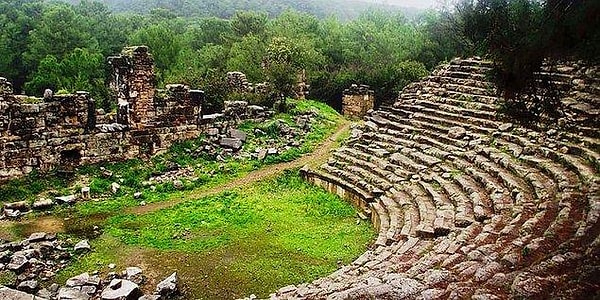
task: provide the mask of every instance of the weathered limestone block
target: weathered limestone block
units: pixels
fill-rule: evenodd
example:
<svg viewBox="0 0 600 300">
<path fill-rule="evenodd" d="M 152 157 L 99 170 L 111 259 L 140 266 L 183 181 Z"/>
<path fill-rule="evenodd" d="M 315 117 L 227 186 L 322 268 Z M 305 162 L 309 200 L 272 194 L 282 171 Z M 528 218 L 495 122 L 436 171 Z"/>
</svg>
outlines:
<svg viewBox="0 0 600 300">
<path fill-rule="evenodd" d="M 251 90 L 250 85 L 245 74 L 240 72 L 231 72 L 227 73 L 227 82 L 229 89 L 230 92 L 235 93 L 243 93 L 250 92 Z"/>
<path fill-rule="evenodd" d="M 368 111 L 373 109 L 375 105 L 374 91 L 370 90 L 370 87 L 366 85 L 360 85 L 353 84 L 349 89 L 345 90 L 342 102 L 343 108 L 343 115 L 348 117 L 361 118 L 366 115 Z"/>
<path fill-rule="evenodd" d="M 121 117 L 118 122 L 122 124 L 128 124 L 133 127 L 138 128 L 142 128 L 147 126 L 154 114 L 154 98 L 156 83 L 155 75 L 153 67 L 153 58 L 146 46 L 126 47 L 119 56 L 111 57 L 108 60 L 113 69 L 113 75 L 109 85 L 117 97 L 120 109 L 120 114 L 125 102 L 129 104 L 127 119 L 131 124 L 122 122 L 126 119 Z"/>
</svg>

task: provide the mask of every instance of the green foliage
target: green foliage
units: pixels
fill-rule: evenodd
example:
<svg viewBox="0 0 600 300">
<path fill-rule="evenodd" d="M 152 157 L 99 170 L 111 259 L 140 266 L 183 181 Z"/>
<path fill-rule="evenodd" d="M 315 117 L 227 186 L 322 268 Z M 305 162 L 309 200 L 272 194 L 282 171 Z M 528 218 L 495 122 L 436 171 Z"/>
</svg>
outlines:
<svg viewBox="0 0 600 300">
<path fill-rule="evenodd" d="M 181 38 L 173 28 L 176 26 L 171 26 L 167 23 L 158 23 L 145 28 L 142 28 L 132 34 L 129 39 L 129 44 L 140 45 L 145 45 L 149 47 L 149 49 L 153 56 L 159 81 L 163 79 L 164 73 L 177 63 L 178 56 L 183 49 L 183 44 Z"/>
<path fill-rule="evenodd" d="M 540 70 L 545 59 L 551 62 L 557 59 L 570 59 L 578 57 L 593 61 L 598 61 L 600 44 L 600 20 L 597 16 L 600 12 L 600 4 L 596 1 L 556 1 L 510 0 L 486 0 L 474 1 L 461 1 L 457 6 L 456 20 L 457 28 L 470 42 L 476 52 L 488 53 L 495 62 L 494 78 L 505 100 L 502 111 L 525 122 L 536 122 L 543 118 L 555 119 L 560 117 L 560 93 L 549 78 L 535 78 L 534 73 Z"/>
<path fill-rule="evenodd" d="M 14 289 L 16 282 L 17 284 L 17 276 L 14 272 L 7 270 L 3 270 L 5 271 L 0 271 L 0 286 L 6 286 L 13 287 Z"/>
<path fill-rule="evenodd" d="M 81 258 L 58 274 L 59 283 L 70 277 L 91 270 L 109 271 L 106 266 L 111 262 L 123 267 L 134 255 L 137 262 L 141 258 L 157 272 L 169 272 L 164 268 L 176 268 L 180 273 L 192 276 L 181 276 L 184 284 L 193 288 L 185 293 L 189 297 L 212 298 L 223 295 L 223 290 L 235 286 L 235 294 L 255 293 L 264 296 L 281 286 L 310 281 L 330 273 L 338 267 L 338 262 L 349 263 L 364 251 L 375 235 L 371 226 L 367 222 L 357 224 L 355 210 L 340 198 L 304 181 L 295 170 L 287 172 L 280 176 L 212 196 L 190 199 L 173 207 L 142 215 L 118 214 L 103 223 L 104 235 L 92 242 L 93 252 Z M 195 278 L 201 278 L 204 284 L 198 284 Z M 181 260 L 182 255 L 188 259 Z"/>
<path fill-rule="evenodd" d="M 340 2 L 292 2 L 222 1 L 217 3 L 202 1 L 151 1 L 118 3 L 114 1 L 70 1 L 73 5 L 39 0 L 26 0 L 0 4 L 0 74 L 12 80 L 17 93 L 21 92 L 27 81 L 26 92 L 40 95 L 45 88 L 72 90 L 87 89 L 100 102 L 105 101 L 107 91 L 101 88 L 108 76 L 104 58 L 119 53 L 125 45 L 143 44 L 148 46 L 155 59 L 158 84 L 183 83 L 207 91 L 208 111 L 213 111 L 221 106 L 226 97 L 225 74 L 230 71 L 243 71 L 251 82 L 259 83 L 269 79 L 273 92 L 266 103 L 277 101 L 285 109 L 285 96 L 293 96 L 293 87 L 300 72 L 305 70 L 311 87 L 311 97 L 324 100 L 336 107 L 340 106 L 342 91 L 353 83 L 365 83 L 374 87 L 379 102 L 392 101 L 404 84 L 419 77 L 412 67 L 407 73 L 403 64 L 410 61 L 423 62 L 428 69 L 450 53 L 442 42 L 434 43 L 424 22 L 414 23 L 396 10 L 391 9 L 386 12 L 375 10 L 365 12 L 348 22 L 332 17 L 322 19 L 330 7 L 350 7 Z M 81 70 L 60 70 L 71 62 L 83 62 Z M 111 7 L 121 7 L 129 13 L 110 11 Z"/>
<path fill-rule="evenodd" d="M 250 35 L 261 36 L 265 31 L 268 20 L 268 14 L 249 11 L 237 11 L 231 20 L 231 27 L 234 33 L 239 37 L 244 37 Z"/>
<path fill-rule="evenodd" d="M 50 190 L 61 191 L 66 189 L 70 182 L 66 179 L 55 176 L 43 176 L 36 172 L 34 172 L 23 178 L 12 180 L 4 184 L 0 185 L 0 202 L 8 203 L 26 200 L 31 202 L 37 200 L 36 197 L 41 193 Z"/>
<path fill-rule="evenodd" d="M 27 50 L 24 57 L 30 67 L 35 69 L 39 62 L 49 55 L 54 56 L 60 61 L 76 48 L 84 48 L 93 49 L 97 48 L 97 40 L 88 32 L 79 30 L 84 26 L 85 21 L 83 17 L 75 12 L 72 7 L 64 5 L 52 5 L 43 11 L 38 24 L 33 30 L 29 32 Z"/>
<path fill-rule="evenodd" d="M 265 78 L 261 65 L 266 51 L 265 46 L 261 39 L 256 34 L 251 33 L 243 36 L 240 41 L 233 43 L 229 52 L 228 59 L 225 67 L 228 70 L 234 70 L 242 72 L 245 74 L 250 82 L 263 82 Z"/>
<path fill-rule="evenodd" d="M 92 97 L 99 100 L 99 107 L 108 107 L 109 105 L 106 100 L 109 96 L 105 85 L 104 74 L 105 60 L 101 53 L 92 53 L 87 49 L 76 48 L 73 52 L 67 55 L 60 61 L 54 55 L 49 55 L 41 61 L 36 72 L 32 76 L 31 80 L 25 84 L 25 91 L 31 94 L 42 94 L 45 89 L 49 88 L 55 91 L 62 90 L 72 93 L 79 91 L 87 91 L 91 93 Z"/>
</svg>

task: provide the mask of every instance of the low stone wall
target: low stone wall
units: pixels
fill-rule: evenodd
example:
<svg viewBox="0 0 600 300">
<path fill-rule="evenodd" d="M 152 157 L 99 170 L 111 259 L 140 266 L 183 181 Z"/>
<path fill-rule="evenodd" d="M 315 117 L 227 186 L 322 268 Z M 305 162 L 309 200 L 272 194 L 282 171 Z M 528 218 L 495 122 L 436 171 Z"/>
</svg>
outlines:
<svg viewBox="0 0 600 300">
<path fill-rule="evenodd" d="M 368 203 L 374 202 L 374 197 L 365 191 L 362 191 L 358 188 L 349 184 L 344 184 L 337 178 L 327 176 L 327 174 L 313 171 L 306 167 L 305 167 L 300 170 L 300 174 L 304 180 L 312 184 L 323 188 L 329 192 L 337 195 L 350 203 L 358 210 L 366 216 L 371 218 L 376 217 L 376 214 L 372 214 Z M 377 219 L 371 219 L 374 225 L 378 230 L 379 223 Z"/>
<path fill-rule="evenodd" d="M 344 91 L 342 103 L 342 107 L 343 115 L 348 117 L 355 118 L 361 118 L 366 115 L 368 111 L 374 109 L 375 103 L 374 91 L 370 90 L 370 87 L 366 85 L 356 85 L 354 84 L 348 89 Z"/>
</svg>

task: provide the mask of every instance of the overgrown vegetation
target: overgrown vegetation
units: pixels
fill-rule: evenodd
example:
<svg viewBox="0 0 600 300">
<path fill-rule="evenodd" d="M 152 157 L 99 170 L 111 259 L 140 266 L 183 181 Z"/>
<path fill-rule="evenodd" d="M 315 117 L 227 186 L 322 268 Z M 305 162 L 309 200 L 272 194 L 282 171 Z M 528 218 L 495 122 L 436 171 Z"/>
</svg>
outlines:
<svg viewBox="0 0 600 300">
<path fill-rule="evenodd" d="M 252 292 L 264 297 L 279 287 L 313 280 L 334 271 L 340 263 L 349 263 L 365 250 L 374 235 L 370 223 L 356 223 L 356 214 L 353 207 L 339 198 L 304 181 L 296 171 L 286 171 L 283 176 L 239 188 L 214 196 L 191 199 L 174 207 L 142 215 L 119 214 L 109 219 L 104 226 L 104 235 L 92 243 L 95 252 L 82 258 L 58 276 L 61 281 L 85 271 L 98 270 L 108 272 L 105 266 L 113 261 L 124 267 L 132 259 L 131 255 L 143 255 L 157 257 L 153 266 L 155 272 L 167 273 L 173 269 L 178 270 L 183 279 L 187 298 L 240 297 Z M 186 260 L 166 258 L 177 252 L 176 258 L 186 257 Z"/>
<path fill-rule="evenodd" d="M 450 25 L 446 31 L 459 30 L 460 36 L 452 35 L 456 39 L 462 38 L 470 48 L 471 53 L 489 56 L 495 63 L 493 77 L 504 99 L 501 111 L 526 123 L 537 123 L 543 118 L 554 120 L 560 117 L 561 92 L 550 77 L 534 75 L 541 70 L 543 62 L 550 65 L 560 61 L 582 59 L 592 62 L 598 62 L 600 58 L 600 1 L 550 0 L 545 1 L 525 0 L 463 0 L 458 3 L 455 13 L 449 15 Z"/>
</svg>

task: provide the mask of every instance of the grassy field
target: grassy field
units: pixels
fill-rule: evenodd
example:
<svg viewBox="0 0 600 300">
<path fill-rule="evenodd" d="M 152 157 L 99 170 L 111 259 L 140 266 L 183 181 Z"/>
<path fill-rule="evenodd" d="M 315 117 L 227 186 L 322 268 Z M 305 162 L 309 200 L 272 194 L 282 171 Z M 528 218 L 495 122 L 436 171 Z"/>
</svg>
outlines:
<svg viewBox="0 0 600 300">
<path fill-rule="evenodd" d="M 297 171 L 286 171 L 284 175 L 277 178 L 259 182 L 243 189 L 236 189 L 214 196 L 188 200 L 174 207 L 142 215 L 118 215 L 107 219 L 103 235 L 92 243 L 95 252 L 81 258 L 73 265 L 58 275 L 61 281 L 85 271 L 101 269 L 113 261 L 123 268 L 130 263 L 151 266 L 152 272 L 158 278 L 176 270 L 181 274 L 186 299 L 228 299 L 256 294 L 263 297 L 283 286 L 310 281 L 333 272 L 340 263 L 347 264 L 364 252 L 374 237 L 374 231 L 369 223 L 357 222 L 355 209 L 338 197 L 303 181 Z"/>
</svg>

